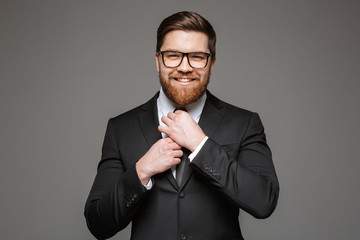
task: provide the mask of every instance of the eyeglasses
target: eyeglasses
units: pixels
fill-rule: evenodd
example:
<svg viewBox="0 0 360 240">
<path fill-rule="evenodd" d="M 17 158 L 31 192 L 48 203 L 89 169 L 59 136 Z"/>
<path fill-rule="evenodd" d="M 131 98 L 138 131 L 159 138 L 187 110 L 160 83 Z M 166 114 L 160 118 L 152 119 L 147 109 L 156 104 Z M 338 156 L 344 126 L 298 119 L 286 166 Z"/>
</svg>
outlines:
<svg viewBox="0 0 360 240">
<path fill-rule="evenodd" d="M 174 68 L 178 67 L 182 63 L 184 56 L 186 56 L 188 61 L 189 65 L 193 68 L 199 69 L 204 68 L 207 66 L 209 57 L 213 55 L 212 54 L 203 52 L 193 52 L 185 53 L 177 51 L 158 51 L 160 52 L 158 53 L 162 55 L 163 64 L 167 67 Z"/>
</svg>

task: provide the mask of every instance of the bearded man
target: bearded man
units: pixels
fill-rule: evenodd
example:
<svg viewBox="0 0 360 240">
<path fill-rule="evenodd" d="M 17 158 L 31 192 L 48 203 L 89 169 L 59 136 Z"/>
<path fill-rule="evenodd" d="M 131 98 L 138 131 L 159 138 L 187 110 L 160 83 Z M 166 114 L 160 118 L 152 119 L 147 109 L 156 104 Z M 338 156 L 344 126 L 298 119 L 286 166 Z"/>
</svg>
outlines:
<svg viewBox="0 0 360 240">
<path fill-rule="evenodd" d="M 157 32 L 157 44 L 155 59 L 161 85 L 160 90 L 149 102 L 109 120 L 97 174 L 85 206 L 85 215 L 88 227 L 93 235 L 100 240 L 113 236 L 132 222 L 131 240 L 176 239 L 211 240 L 226 239 L 243 239 L 238 221 L 240 208 L 257 218 L 265 218 L 271 215 L 277 204 L 279 185 L 273 164 L 270 150 L 266 142 L 264 130 L 258 114 L 228 104 L 220 100 L 206 90 L 216 59 L 215 45 L 217 36 L 210 23 L 196 12 L 180 12 L 172 15 L 162 21 Z"/>
</svg>

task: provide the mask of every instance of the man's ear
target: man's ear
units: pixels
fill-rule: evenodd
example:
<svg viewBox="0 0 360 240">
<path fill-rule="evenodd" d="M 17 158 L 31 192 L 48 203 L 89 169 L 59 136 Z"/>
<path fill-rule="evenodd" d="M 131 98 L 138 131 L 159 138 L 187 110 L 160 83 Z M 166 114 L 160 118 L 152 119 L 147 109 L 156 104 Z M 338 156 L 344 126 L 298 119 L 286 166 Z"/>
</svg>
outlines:
<svg viewBox="0 0 360 240">
<path fill-rule="evenodd" d="M 212 57 L 211 61 L 210 70 L 210 75 L 212 73 L 216 59 L 216 57 Z"/>
<path fill-rule="evenodd" d="M 159 54 L 157 51 L 155 54 L 156 65 L 157 71 L 158 73 L 160 70 L 160 68 L 159 63 L 160 65 L 159 60 Z"/>
</svg>

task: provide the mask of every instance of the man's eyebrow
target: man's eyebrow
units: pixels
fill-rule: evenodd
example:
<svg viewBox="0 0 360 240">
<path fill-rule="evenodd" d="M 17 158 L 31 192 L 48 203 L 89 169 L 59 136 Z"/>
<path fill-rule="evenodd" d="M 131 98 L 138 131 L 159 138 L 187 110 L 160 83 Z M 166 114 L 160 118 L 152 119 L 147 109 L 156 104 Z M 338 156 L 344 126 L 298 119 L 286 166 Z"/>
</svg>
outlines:
<svg viewBox="0 0 360 240">
<path fill-rule="evenodd" d="M 159 51 L 171 51 L 185 53 L 203 53 L 201 52 L 207 53 L 207 51 L 200 50 L 185 52 L 183 52 L 179 50 L 173 49 L 166 49 L 162 50 Z"/>
<path fill-rule="evenodd" d="M 181 52 L 181 51 L 174 49 L 170 49 L 172 48 L 163 50 L 161 51 L 174 51 Z"/>
</svg>

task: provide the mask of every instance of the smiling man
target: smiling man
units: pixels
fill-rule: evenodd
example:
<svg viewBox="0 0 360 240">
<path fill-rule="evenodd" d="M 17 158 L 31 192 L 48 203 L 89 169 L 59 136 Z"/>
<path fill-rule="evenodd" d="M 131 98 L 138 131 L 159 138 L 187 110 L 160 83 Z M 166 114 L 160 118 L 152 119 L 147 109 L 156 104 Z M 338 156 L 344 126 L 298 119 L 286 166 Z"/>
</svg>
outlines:
<svg viewBox="0 0 360 240">
<path fill-rule="evenodd" d="M 228 239 L 243 239 L 238 220 L 240 208 L 257 218 L 265 218 L 271 215 L 277 204 L 279 186 L 263 127 L 258 114 L 228 104 L 213 96 L 207 89 L 216 58 L 215 47 L 216 35 L 210 23 L 196 12 L 178 12 L 163 20 L 158 29 L 155 59 L 161 85 L 160 90 L 149 102 L 109 120 L 102 150 L 102 156 L 94 183 L 85 206 L 85 215 L 89 229 L 96 238 L 103 239 L 111 237 L 132 222 L 131 240 L 175 239 L 209 240 Z"/>
<path fill-rule="evenodd" d="M 158 50 L 156 54 L 156 62 L 157 70 L 159 73 L 160 82 L 165 95 L 175 103 L 185 107 L 186 106 L 196 101 L 205 93 L 215 61 L 215 55 L 210 54 L 208 47 L 208 38 L 206 34 L 202 32 L 175 30 L 170 32 L 165 36 L 161 50 Z"/>
</svg>

